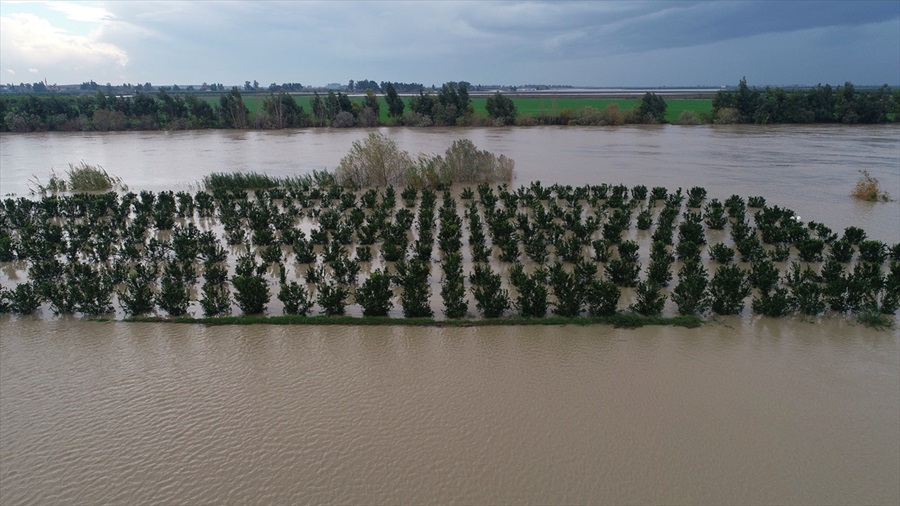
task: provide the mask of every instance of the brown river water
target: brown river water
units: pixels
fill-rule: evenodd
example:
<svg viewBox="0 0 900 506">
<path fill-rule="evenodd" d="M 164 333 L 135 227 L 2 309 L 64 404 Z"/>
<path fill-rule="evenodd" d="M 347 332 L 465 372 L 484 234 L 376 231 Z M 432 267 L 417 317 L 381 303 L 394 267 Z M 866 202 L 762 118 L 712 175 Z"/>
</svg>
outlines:
<svg viewBox="0 0 900 506">
<path fill-rule="evenodd" d="M 0 504 L 680 504 L 900 504 L 900 335 L 896 330 L 876 331 L 837 317 L 771 319 L 745 315 L 715 319 L 698 329 L 655 327 L 628 330 L 597 326 L 430 328 L 396 327 L 225 327 L 85 321 L 77 318 L 0 317 Z M 900 196 L 900 127 L 666 127 L 651 128 L 563 129 L 383 130 L 409 152 L 442 152 L 457 137 L 517 161 L 518 184 L 537 179 L 576 185 L 603 182 L 675 187 L 706 186 L 711 197 L 759 195 L 839 231 L 850 225 L 862 226 L 873 239 L 900 241 L 900 203 L 864 204 L 847 197 L 862 168 L 870 171 L 895 198 Z M 0 194 L 28 195 L 27 179 L 80 160 L 101 164 L 135 190 L 188 189 L 210 171 L 255 170 L 277 175 L 334 167 L 363 130 L 0 135 Z"/>
</svg>

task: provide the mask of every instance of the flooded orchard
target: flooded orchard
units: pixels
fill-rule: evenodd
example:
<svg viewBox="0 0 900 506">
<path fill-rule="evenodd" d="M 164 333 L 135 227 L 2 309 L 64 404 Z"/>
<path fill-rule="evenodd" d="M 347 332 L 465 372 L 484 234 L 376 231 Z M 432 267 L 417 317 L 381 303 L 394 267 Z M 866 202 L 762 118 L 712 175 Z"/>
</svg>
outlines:
<svg viewBox="0 0 900 506">
<path fill-rule="evenodd" d="M 900 341 L 896 330 L 877 331 L 840 317 L 770 319 L 746 314 L 742 317 L 716 317 L 699 329 L 652 327 L 628 330 L 599 326 L 429 328 L 407 327 L 208 326 L 91 322 L 76 318 L 0 317 L 0 499 L 5 504 L 166 503 L 567 503 L 699 503 L 703 504 L 802 503 L 896 504 L 900 499 Z M 706 187 L 712 197 L 759 195 L 841 232 L 847 226 L 862 226 L 869 236 L 892 244 L 900 240 L 900 203 L 859 203 L 848 196 L 862 168 L 871 172 L 895 198 L 900 197 L 900 130 L 894 127 L 789 127 L 562 129 L 382 130 L 409 152 L 441 153 L 456 137 L 470 138 L 478 147 L 516 159 L 519 185 L 538 179 L 546 183 Z M 212 171 L 254 170 L 280 175 L 334 167 L 364 130 L 0 135 L 0 193 L 28 194 L 27 178 L 81 160 L 102 165 L 136 191 L 187 188 Z"/>
</svg>

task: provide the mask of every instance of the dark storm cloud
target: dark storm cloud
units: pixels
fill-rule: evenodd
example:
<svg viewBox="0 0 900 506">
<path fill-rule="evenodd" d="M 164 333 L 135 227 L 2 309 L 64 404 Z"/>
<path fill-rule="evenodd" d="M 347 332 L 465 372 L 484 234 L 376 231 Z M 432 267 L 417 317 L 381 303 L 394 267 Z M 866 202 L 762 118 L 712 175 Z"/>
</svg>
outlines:
<svg viewBox="0 0 900 506">
<path fill-rule="evenodd" d="M 785 1 L 743 2 L 726 1 L 722 2 L 630 2 L 613 4 L 602 2 L 572 3 L 564 2 L 520 4 L 516 3 L 494 4 L 464 12 L 462 16 L 478 30 L 495 33 L 505 33 L 522 41 L 534 43 L 540 41 L 545 48 L 570 53 L 598 52 L 605 54 L 613 54 L 704 45 L 740 38 L 821 28 L 857 26 L 900 19 L 900 2 L 890 1 L 791 2 Z"/>
<path fill-rule="evenodd" d="M 3 23 L 2 66 L 8 75 L 22 75 L 37 67 L 52 81 L 199 83 L 213 81 L 233 84 L 248 81 L 320 84 L 358 79 L 413 81 L 429 84 L 463 79 L 476 83 L 510 84 L 535 82 L 584 85 L 658 85 L 682 83 L 734 83 L 743 75 L 756 82 L 900 82 L 900 1 L 838 2 L 734 1 L 572 2 L 340 2 L 203 1 L 137 2 L 0 3 Z"/>
</svg>

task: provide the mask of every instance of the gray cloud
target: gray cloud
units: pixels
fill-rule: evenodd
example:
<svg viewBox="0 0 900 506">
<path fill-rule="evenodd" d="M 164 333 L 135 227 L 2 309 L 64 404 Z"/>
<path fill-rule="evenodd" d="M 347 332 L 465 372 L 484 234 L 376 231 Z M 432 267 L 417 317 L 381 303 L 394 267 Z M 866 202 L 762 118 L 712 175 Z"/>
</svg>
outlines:
<svg viewBox="0 0 900 506">
<path fill-rule="evenodd" d="M 594 85 L 655 85 L 697 82 L 735 82 L 741 75 L 762 76 L 782 82 L 796 81 L 795 69 L 805 69 L 808 77 L 799 81 L 817 82 L 841 72 L 855 72 L 837 79 L 864 82 L 900 82 L 900 4 L 893 0 L 880 2 L 697 1 L 649 2 L 265 2 L 107 2 L 99 5 L 103 15 L 89 38 L 97 47 L 118 48 L 128 57 L 126 67 L 80 66 L 104 75 L 81 75 L 74 82 L 92 78 L 101 81 L 198 83 L 202 81 L 237 83 L 257 78 L 261 83 L 295 81 L 312 84 L 359 79 L 416 81 L 428 84 L 463 79 L 478 83 L 514 83 L 537 82 Z M 2 67 L 24 72 L 28 67 L 48 68 L 37 64 L 6 65 L 13 60 L 4 53 Z M 820 53 L 824 44 L 840 61 Z M 881 45 L 877 54 L 866 48 Z"/>
</svg>

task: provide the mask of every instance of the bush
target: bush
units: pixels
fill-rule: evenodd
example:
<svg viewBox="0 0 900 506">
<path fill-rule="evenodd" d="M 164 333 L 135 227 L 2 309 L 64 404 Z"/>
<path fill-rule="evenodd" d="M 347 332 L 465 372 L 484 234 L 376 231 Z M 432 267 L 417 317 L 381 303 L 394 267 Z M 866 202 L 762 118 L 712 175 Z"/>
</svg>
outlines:
<svg viewBox="0 0 900 506">
<path fill-rule="evenodd" d="M 545 272 L 542 270 L 535 271 L 531 275 L 527 275 L 522 272 L 521 264 L 517 264 L 513 269 L 513 273 L 510 277 L 512 285 L 516 287 L 518 294 L 515 304 L 522 317 L 532 317 L 541 318 L 545 316 L 548 308 L 548 292 L 545 282 Z"/>
<path fill-rule="evenodd" d="M 108 275 L 91 266 L 84 264 L 76 264 L 72 277 L 72 286 L 75 305 L 75 311 L 94 316 L 113 312 L 111 301 L 113 290 L 113 284 Z"/>
<path fill-rule="evenodd" d="M 510 182 L 514 176 L 514 161 L 502 155 L 498 156 L 485 150 L 479 150 L 470 140 L 460 139 L 455 141 L 446 151 L 443 157 L 438 156 L 432 157 L 420 156 L 418 162 L 407 175 L 407 181 L 417 186 L 437 186 L 448 185 L 452 183 L 479 183 Z"/>
<path fill-rule="evenodd" d="M 651 259 L 647 271 L 647 276 L 648 280 L 662 287 L 668 286 L 669 281 L 672 279 L 671 266 L 675 259 L 674 255 L 668 251 L 667 246 L 662 242 L 658 241 L 653 243 L 650 257 Z"/>
<path fill-rule="evenodd" d="M 509 308 L 510 302 L 507 290 L 501 289 L 501 279 L 500 275 L 493 272 L 488 266 L 482 264 L 478 264 L 474 266 L 470 279 L 471 289 L 476 302 L 476 306 L 485 318 L 496 318 L 501 316 L 505 310 Z"/>
<path fill-rule="evenodd" d="M 699 125 L 703 123 L 703 122 L 697 115 L 694 111 L 682 111 L 681 113 L 675 122 L 675 124 L 680 125 Z"/>
<path fill-rule="evenodd" d="M 859 227 L 851 226 L 852 227 L 847 227 L 844 231 L 843 239 L 853 245 L 857 245 L 868 237 L 865 231 Z"/>
<path fill-rule="evenodd" d="M 345 314 L 346 300 L 350 293 L 347 286 L 327 281 L 319 284 L 317 301 L 322 308 L 323 314 L 330 316 L 341 315 Z"/>
<path fill-rule="evenodd" d="M 867 170 L 859 170 L 861 176 L 857 182 L 851 194 L 855 198 L 872 202 L 881 201 L 891 201 L 890 195 L 879 187 L 879 180 L 871 176 Z"/>
<path fill-rule="evenodd" d="M 277 297 L 283 304 L 283 313 L 287 315 L 294 315 L 307 316 L 313 304 L 306 287 L 297 283 L 296 281 L 286 282 L 282 281 Z"/>
<path fill-rule="evenodd" d="M 187 288 L 181 278 L 166 274 L 163 277 L 160 291 L 156 299 L 157 305 L 171 316 L 175 317 L 185 315 L 190 300 Z"/>
<path fill-rule="evenodd" d="M 200 303 L 204 316 L 211 317 L 225 315 L 229 315 L 231 311 L 231 298 L 230 291 L 226 283 L 215 283 L 207 281 L 202 288 L 202 295 Z"/>
<path fill-rule="evenodd" d="M 861 261 L 877 264 L 882 264 L 887 258 L 888 254 L 886 245 L 877 240 L 864 240 L 859 243 L 859 257 Z"/>
<path fill-rule="evenodd" d="M 266 280 L 262 276 L 254 275 L 240 275 L 232 277 L 232 283 L 235 290 L 234 297 L 240 309 L 246 314 L 256 314 L 263 313 L 269 300 L 270 296 Z"/>
<path fill-rule="evenodd" d="M 118 291 L 118 300 L 120 305 L 126 314 L 133 315 L 138 315 L 151 312 L 154 307 L 154 303 L 155 295 L 153 289 L 155 280 L 151 273 L 150 269 L 139 263 L 128 277 L 125 284 L 124 291 Z"/>
<path fill-rule="evenodd" d="M 603 280 L 593 280 L 588 289 L 586 295 L 586 300 L 588 312 L 591 316 L 598 317 L 610 317 L 616 313 L 621 292 L 617 285 L 611 281 Z"/>
<path fill-rule="evenodd" d="M 632 311 L 645 316 L 659 316 L 662 312 L 666 299 L 666 295 L 661 292 L 661 287 L 652 281 L 644 281 L 639 283 L 636 288 L 636 301 L 628 308 Z"/>
<path fill-rule="evenodd" d="M 12 312 L 23 315 L 33 313 L 41 306 L 41 299 L 34 289 L 32 282 L 19 283 L 13 290 L 5 290 L 5 297 L 8 301 L 9 308 Z"/>
<path fill-rule="evenodd" d="M 465 298 L 465 290 L 463 273 L 462 268 L 462 256 L 460 252 L 453 252 L 446 255 L 441 264 L 444 276 L 441 286 L 441 295 L 444 306 L 444 313 L 447 318 L 455 319 L 464 317 L 466 315 L 468 308 Z"/>
<path fill-rule="evenodd" d="M 637 226 L 639 230 L 648 230 L 652 225 L 652 211 L 649 209 L 645 209 L 638 214 L 637 219 Z"/>
<path fill-rule="evenodd" d="M 717 125 L 740 123 L 740 114 L 738 110 L 734 108 L 719 108 L 715 113 L 713 123 Z"/>
<path fill-rule="evenodd" d="M 712 301 L 711 306 L 714 312 L 721 315 L 729 315 L 738 314 L 743 310 L 744 300 L 750 293 L 749 283 L 745 272 L 735 264 L 720 266 L 710 282 L 709 293 Z"/>
<path fill-rule="evenodd" d="M 717 199 L 713 199 L 704 207 L 704 221 L 710 229 L 717 230 L 723 230 L 728 221 L 725 212 L 724 206 Z"/>
<path fill-rule="evenodd" d="M 448 148 L 443 156 L 429 156 L 421 154 L 415 162 L 408 153 L 399 149 L 394 141 L 379 133 L 372 133 L 364 140 L 353 143 L 350 153 L 341 160 L 335 176 L 340 185 L 355 189 L 371 186 L 391 186 L 436 187 L 458 182 L 486 182 L 511 181 L 514 173 L 514 162 L 502 155 L 498 157 L 487 151 L 478 150 L 471 141 L 464 139 L 457 140 Z"/>
<path fill-rule="evenodd" d="M 402 289 L 401 300 L 404 316 L 408 318 L 425 317 L 434 316 L 430 304 L 430 289 L 429 284 L 430 264 L 418 258 L 414 258 L 408 261 L 404 260 L 397 263 L 397 279 Z"/>
<path fill-rule="evenodd" d="M 707 288 L 708 283 L 707 279 L 708 273 L 699 261 L 692 261 L 685 264 L 679 272 L 679 283 L 672 292 L 672 299 L 678 309 L 680 315 L 691 316 L 704 313 L 709 307 L 711 303 Z"/>
<path fill-rule="evenodd" d="M 736 252 L 724 243 L 718 243 L 709 248 L 709 252 L 710 258 L 721 264 L 725 264 L 730 263 L 733 259 Z"/>
<path fill-rule="evenodd" d="M 821 262 L 825 244 L 821 239 L 807 238 L 801 240 L 796 243 L 800 260 L 806 262 Z"/>
<path fill-rule="evenodd" d="M 763 292 L 767 292 L 778 283 L 779 275 L 778 269 L 770 259 L 764 257 L 760 257 L 753 260 L 749 277 L 750 286 L 757 288 Z"/>
<path fill-rule="evenodd" d="M 635 286 L 638 281 L 638 276 L 640 272 L 640 264 L 638 260 L 638 245 L 632 241 L 625 241 L 619 245 L 619 257 L 611 260 L 606 264 L 605 269 L 606 275 L 611 281 L 620 286 Z"/>
<path fill-rule="evenodd" d="M 688 199 L 687 208 L 699 208 L 702 202 L 707 196 L 707 192 L 705 188 L 696 186 L 691 188 L 688 192 Z"/>
<path fill-rule="evenodd" d="M 391 278 L 390 274 L 375 269 L 356 291 L 355 296 L 356 302 L 362 306 L 364 316 L 386 316 L 393 306 L 392 298 L 393 294 L 391 287 Z"/>
<path fill-rule="evenodd" d="M 751 304 L 752 310 L 756 313 L 771 317 L 781 317 L 785 316 L 790 312 L 791 304 L 787 290 L 781 287 L 774 287 L 774 289 L 768 289 L 764 291 L 760 291 L 758 295 L 753 298 Z"/>
<path fill-rule="evenodd" d="M 553 311 L 556 315 L 567 317 L 575 317 L 580 314 L 584 301 L 584 289 L 590 285 L 585 285 L 574 275 L 565 271 L 562 265 L 558 262 L 551 267 L 549 276 L 550 280 L 550 285 L 556 300 Z"/>
<path fill-rule="evenodd" d="M 826 305 L 822 298 L 822 288 L 820 284 L 818 274 L 817 276 L 808 265 L 805 270 L 800 271 L 798 275 L 792 277 L 790 287 L 790 295 L 789 299 L 792 307 L 797 311 L 810 316 L 815 316 L 821 313 L 825 310 Z"/>
<path fill-rule="evenodd" d="M 335 174 L 336 179 L 340 185 L 355 189 L 372 186 L 384 186 L 403 185 L 404 175 L 414 163 L 408 153 L 399 149 L 393 140 L 380 133 L 372 132 L 366 139 L 354 142 L 349 153 L 340 162 Z"/>
</svg>

